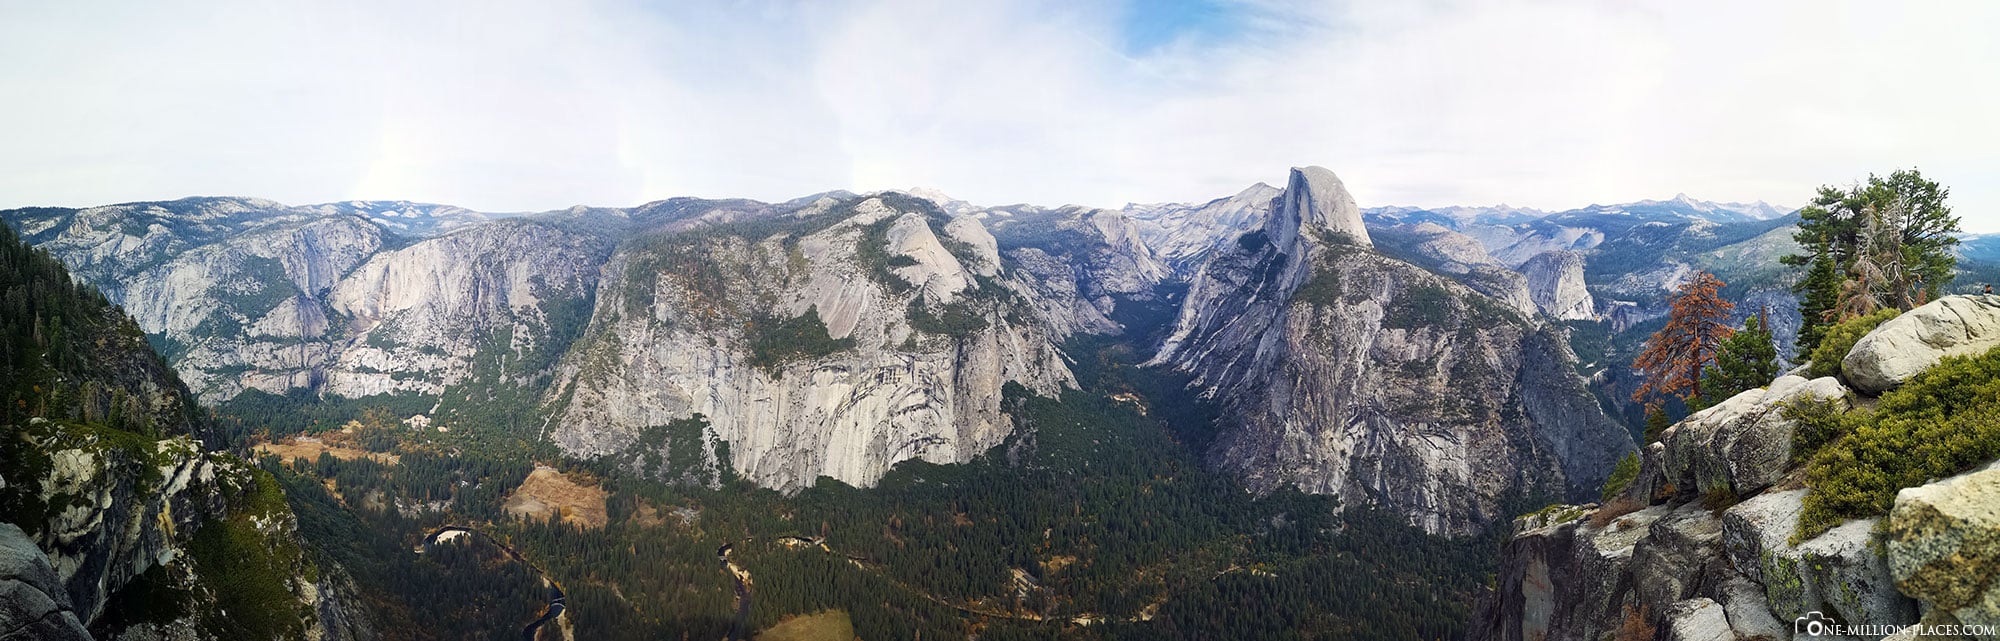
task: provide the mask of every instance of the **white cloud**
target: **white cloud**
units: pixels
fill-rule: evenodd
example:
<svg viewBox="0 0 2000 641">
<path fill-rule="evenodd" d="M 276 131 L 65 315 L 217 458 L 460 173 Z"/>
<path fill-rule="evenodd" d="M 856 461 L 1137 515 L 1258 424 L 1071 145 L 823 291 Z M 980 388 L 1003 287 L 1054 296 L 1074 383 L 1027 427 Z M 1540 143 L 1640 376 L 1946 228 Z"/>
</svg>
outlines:
<svg viewBox="0 0 2000 641">
<path fill-rule="evenodd" d="M 292 3 L 0 3 L 0 205 L 81 204 L 226 192 L 304 202 L 360 197 L 431 200 L 499 211 L 632 203 L 678 195 L 786 198 L 824 189 L 930 186 L 979 202 L 1099 203 L 1216 198 L 1308 162 L 1335 168 L 1365 204 L 1508 204 L 1559 207 L 1688 193 L 1710 199 L 1802 202 L 1815 186 L 1914 165 L 1950 186 L 1969 228 L 2000 231 L 2000 84 L 2000 49 L 1983 31 L 2000 22 L 1997 4 L 1798 2 L 1440 2 L 1323 4 L 1241 1 L 1229 29 L 1202 30 L 1135 55 L 1124 50 L 1121 18 L 1145 4 L 860 1 L 840 3 L 749 2 L 658 10 L 636 2 Z"/>
</svg>

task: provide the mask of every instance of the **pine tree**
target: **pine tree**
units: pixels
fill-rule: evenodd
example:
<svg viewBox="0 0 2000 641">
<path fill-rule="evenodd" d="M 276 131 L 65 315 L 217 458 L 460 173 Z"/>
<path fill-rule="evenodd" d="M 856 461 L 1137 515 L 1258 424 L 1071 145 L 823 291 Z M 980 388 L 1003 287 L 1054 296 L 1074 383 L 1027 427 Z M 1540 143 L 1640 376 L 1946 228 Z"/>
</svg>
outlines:
<svg viewBox="0 0 2000 641">
<path fill-rule="evenodd" d="M 1959 221 L 1945 203 L 1949 190 L 1911 170 L 1899 170 L 1886 177 L 1871 175 L 1866 182 L 1843 190 L 1830 186 L 1822 187 L 1814 201 L 1802 210 L 1794 239 L 1809 252 L 1782 257 L 1784 264 L 1809 269 L 1798 290 L 1811 300 L 1800 301 L 1804 320 L 1799 343 L 1808 352 L 1829 325 L 1887 306 L 1907 310 L 1936 297 L 1953 276 L 1956 260 L 1952 249 L 1958 242 Z M 1829 284 L 1827 260 L 1841 281 Z M 1837 302 L 1821 308 L 1830 291 Z"/>
<path fill-rule="evenodd" d="M 1660 402 L 1655 402 L 1646 405 L 1645 427 L 1645 442 L 1649 444 L 1660 440 L 1662 433 L 1667 429 L 1672 426 L 1673 422 Z"/>
<path fill-rule="evenodd" d="M 1713 359 L 1722 341 L 1732 334 L 1734 330 L 1725 322 L 1735 305 L 1719 297 L 1719 291 L 1726 283 L 1706 272 L 1696 272 L 1675 294 L 1666 326 L 1649 338 L 1644 349 L 1632 364 L 1647 380 L 1633 395 L 1634 401 L 1643 402 L 1658 396 L 1673 396 L 1686 400 L 1701 396 L 1703 371 Z"/>
<path fill-rule="evenodd" d="M 1840 301 L 1840 291 L 1843 283 L 1839 267 L 1831 252 L 1821 248 L 1815 253 L 1806 276 L 1794 288 L 1799 295 L 1799 310 L 1803 321 L 1796 342 L 1799 354 L 1809 354 L 1818 346 L 1830 325 L 1829 320 Z"/>
<path fill-rule="evenodd" d="M 1770 333 L 1766 327 L 1768 314 L 1758 314 L 1746 320 L 1744 326 L 1722 342 L 1716 356 L 1715 363 L 1706 369 L 1702 380 L 1703 395 L 1698 401 L 1702 407 L 1711 406 L 1742 392 L 1768 385 L 1778 374 L 1777 352 Z"/>
</svg>

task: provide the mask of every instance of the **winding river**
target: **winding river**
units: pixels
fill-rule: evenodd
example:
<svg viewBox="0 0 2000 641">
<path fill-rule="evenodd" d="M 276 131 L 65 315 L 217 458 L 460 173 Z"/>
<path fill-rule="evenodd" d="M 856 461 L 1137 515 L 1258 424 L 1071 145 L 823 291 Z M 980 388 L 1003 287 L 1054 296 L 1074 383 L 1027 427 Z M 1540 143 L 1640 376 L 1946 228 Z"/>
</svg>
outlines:
<svg viewBox="0 0 2000 641">
<path fill-rule="evenodd" d="M 559 617 L 566 609 L 566 595 L 562 588 L 540 568 L 526 559 L 509 545 L 479 530 L 463 526 L 447 525 L 438 528 L 424 538 L 424 547 L 435 546 L 442 535 L 455 532 L 470 536 L 477 536 L 506 552 L 511 559 L 536 571 L 548 589 L 547 603 L 542 614 L 523 628 L 523 641 L 534 641 L 539 630 L 543 625 Z M 747 612 L 747 591 L 739 580 L 739 593 L 744 595 L 745 607 L 738 617 L 739 625 Z"/>
<path fill-rule="evenodd" d="M 740 641 L 749 637 L 747 627 L 752 595 L 749 584 L 749 573 L 733 563 L 728 556 L 736 543 L 726 543 L 717 549 L 717 555 L 724 569 L 730 573 L 735 584 L 738 606 L 728 637 L 728 641 Z"/>
</svg>

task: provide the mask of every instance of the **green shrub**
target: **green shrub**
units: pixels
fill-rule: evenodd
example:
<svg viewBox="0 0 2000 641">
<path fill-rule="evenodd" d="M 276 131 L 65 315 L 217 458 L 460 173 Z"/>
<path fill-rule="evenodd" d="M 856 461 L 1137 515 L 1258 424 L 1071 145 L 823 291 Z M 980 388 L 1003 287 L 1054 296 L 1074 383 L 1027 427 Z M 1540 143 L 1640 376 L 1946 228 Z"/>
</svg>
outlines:
<svg viewBox="0 0 2000 641">
<path fill-rule="evenodd" d="M 1898 316 L 1900 311 L 1893 309 L 1885 309 L 1869 315 L 1851 319 L 1827 329 L 1825 335 L 1809 356 L 1811 363 L 1807 374 L 1811 378 L 1840 375 L 1841 371 L 1841 362 L 1846 355 L 1861 338 L 1883 323 Z"/>
<path fill-rule="evenodd" d="M 1636 479 L 1640 471 L 1640 462 L 1636 452 L 1629 453 L 1617 462 L 1607 479 L 1600 498 L 1607 502 L 1625 491 Z"/>
<path fill-rule="evenodd" d="M 1884 395 L 1873 412 L 1851 412 L 1839 418 L 1839 426 L 1814 428 L 1846 434 L 1823 447 L 1811 460 L 1807 473 L 1808 492 L 1795 539 L 1809 539 L 1849 518 L 1863 518 L 1887 514 L 1898 490 L 1964 472 L 2000 457 L 2000 347 L 1981 355 L 1947 358 L 1899 388 Z"/>
<path fill-rule="evenodd" d="M 1644 436 L 1646 445 L 1661 441 L 1664 431 L 1674 426 L 1674 421 L 1669 417 L 1664 408 L 1657 405 L 1648 407 L 1645 419 L 1645 429 Z"/>
<path fill-rule="evenodd" d="M 1795 423 L 1792 447 L 1792 462 L 1807 461 L 1823 447 L 1848 433 L 1849 427 L 1838 402 L 1809 396 L 1784 403 L 1781 409 L 1782 416 Z"/>
<path fill-rule="evenodd" d="M 1701 496 L 1701 502 L 1704 508 L 1712 512 L 1720 512 L 1740 503 L 1740 497 L 1729 486 L 1725 485 L 1705 490 Z"/>
</svg>

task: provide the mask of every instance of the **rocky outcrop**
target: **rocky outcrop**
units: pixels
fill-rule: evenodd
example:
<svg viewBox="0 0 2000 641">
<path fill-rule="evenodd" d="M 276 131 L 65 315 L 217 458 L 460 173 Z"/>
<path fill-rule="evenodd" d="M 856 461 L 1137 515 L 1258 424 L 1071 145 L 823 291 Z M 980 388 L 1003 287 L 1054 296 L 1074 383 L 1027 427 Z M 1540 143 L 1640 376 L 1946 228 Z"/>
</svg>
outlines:
<svg viewBox="0 0 2000 641">
<path fill-rule="evenodd" d="M 243 605 L 222 600 L 210 576 L 233 567 L 259 568 L 257 576 L 230 575 L 229 581 L 265 581 L 290 594 L 296 614 L 287 627 L 295 638 L 346 639 L 369 638 L 367 621 L 353 604 L 360 601 L 350 586 L 343 594 L 327 582 L 307 579 L 318 570 L 300 552 L 296 521 L 269 477 L 232 455 L 207 452 L 186 436 L 148 442 L 111 432 L 36 419 L 14 435 L 40 456 L 26 456 L 30 468 L 14 470 L 14 495 L 1 498 L 44 517 L 17 523 L 59 591 L 54 601 L 68 618 L 88 627 L 100 638 L 212 639 L 208 614 Z M 182 604 L 179 614 L 130 611 L 146 606 L 130 599 L 172 598 Z M 206 548 L 193 542 L 211 528 L 228 534 L 208 534 Z M 138 596 L 127 596 L 128 586 L 145 583 Z M 341 618 L 321 620 L 319 612 L 340 613 Z"/>
<path fill-rule="evenodd" d="M 0 461 L 7 461 L 0 501 L 9 524 L 0 531 L 0 583 L 0 638 L 64 638 L 82 624 L 97 638 L 215 638 L 221 613 L 248 605 L 231 588 L 256 582 L 270 587 L 256 601 L 273 636 L 325 638 L 310 611 L 321 598 L 310 580 L 314 567 L 301 553 L 291 512 L 272 477 L 230 454 L 206 451 L 196 437 L 201 425 L 185 387 L 149 348 L 132 320 L 91 291 L 56 287 L 40 290 L 33 304 L 4 309 L 7 326 L 61 327 L 38 354 L 15 352 L 0 376 L 0 388 L 15 390 L 17 398 L 0 418 Z M 0 231 L 9 260 L 0 261 L 0 283 L 69 283 L 69 273 L 45 255 L 25 251 L 8 231 Z M 48 316 L 63 313 L 60 325 Z"/>
<path fill-rule="evenodd" d="M 1985 468 L 1898 493 L 1887 526 L 1888 565 L 1898 588 L 1929 605 L 1925 623 L 1978 625 L 2000 630 L 2000 462 Z"/>
<path fill-rule="evenodd" d="M 1352 200 L 1328 173 L 1300 169 L 1264 226 L 1216 254 L 1193 279 L 1175 326 L 1152 362 L 1190 373 L 1199 392 L 1220 401 L 1243 425 L 1219 436 L 1209 456 L 1216 464 L 1239 473 L 1259 492 L 1285 486 L 1340 496 L 1344 505 L 1376 503 L 1433 532 L 1467 532 L 1498 517 L 1500 496 L 1512 492 L 1583 493 L 1600 483 L 1615 459 L 1631 448 L 1629 437 L 1606 419 L 1575 376 L 1565 345 L 1532 319 L 1439 274 L 1375 253 L 1344 228 L 1328 228 L 1326 223 L 1349 220 Z"/>
<path fill-rule="evenodd" d="M 1782 376 L 1766 388 L 1748 390 L 1682 420 L 1661 435 L 1665 456 L 1664 463 L 1668 481 L 1694 493 L 1725 492 L 1732 496 L 1749 496 L 1776 483 L 1791 465 L 1794 421 L 1784 415 L 1786 405 L 1810 399 L 1836 403 L 1841 411 L 1847 408 L 1847 390 L 1831 377 L 1810 380 L 1797 376 Z"/>
<path fill-rule="evenodd" d="M 996 251 L 993 238 L 973 219 L 944 215 L 930 203 L 894 193 L 826 202 L 787 215 L 771 228 L 659 237 L 656 242 L 629 245 L 608 263 L 587 334 L 562 362 L 550 400 L 556 405 L 548 435 L 567 452 L 585 457 L 623 452 L 647 429 L 701 414 L 713 443 L 727 445 L 727 456 L 708 445 L 703 457 L 729 462 L 738 473 L 763 486 L 796 491 L 825 476 L 853 485 L 870 485 L 896 463 L 913 458 L 942 463 L 963 461 L 999 443 L 1013 428 L 999 407 L 1007 383 L 1050 395 L 1073 382 L 1054 346 L 1066 327 L 1027 302 L 1037 296 Z"/>
<path fill-rule="evenodd" d="M 1979 354 L 2000 345 L 2000 295 L 1947 296 L 1918 307 L 1884 323 L 1859 341 L 1842 361 L 1842 373 L 1856 389 L 1873 395 L 1893 389 L 1917 374 L 1935 365 L 1944 357 Z"/>
<path fill-rule="evenodd" d="M 91 637 L 74 611 L 66 589 L 42 552 L 21 529 L 12 524 L 0 523 L 0 641 L 88 641 Z"/>
<path fill-rule="evenodd" d="M 1869 543 L 1874 521 L 1855 521 L 1795 546 L 1787 542 L 1796 524 L 1802 490 L 1766 493 L 1716 514 L 1696 502 L 1656 505 L 1607 519 L 1596 506 L 1550 508 L 1544 512 L 1567 516 L 1560 524 L 1538 524 L 1524 516 L 1503 553 L 1498 590 L 1476 618 L 1469 639 L 1521 640 L 1600 640 L 1629 625 L 1656 628 L 1669 637 L 1738 640 L 1791 638 L 1794 619 L 1815 611 L 1854 625 L 1878 625 L 1890 629 L 1917 621 L 1917 603 L 1896 590 L 1879 547 Z"/>
<path fill-rule="evenodd" d="M 1560 320 L 1587 320 L 1596 318 L 1594 301 L 1587 287 L 1584 270 L 1584 258 L 1581 253 L 1572 251 L 1554 251 L 1536 255 L 1520 267 L 1526 278 L 1528 290 L 1535 304 L 1543 313 Z"/>
<path fill-rule="evenodd" d="M 1813 398 L 1845 408 L 1854 394 L 1835 379 L 1783 376 L 1766 389 L 1748 391 L 1675 424 L 1645 453 L 1639 478 L 1607 506 L 1553 507 L 1516 521 L 1517 532 L 1503 554 L 1500 588 L 1476 621 L 1470 639 L 1600 639 L 1612 631 L 1616 613 L 1625 613 L 1624 630 L 1654 628 L 1668 638 L 1758 639 L 1792 637 L 1792 621 L 1810 616 L 1875 631 L 1865 638 L 1880 638 L 1910 625 L 2000 625 L 2000 464 L 1900 491 L 1887 518 L 1851 519 L 1799 541 L 1807 491 L 1798 484 L 1802 473 L 1790 463 L 1794 426 L 1782 414 L 1787 404 Z M 1604 563 L 1610 557 L 1575 541 L 1619 541 L 1620 524 L 1641 526 L 1627 563 Z M 1549 574 L 1544 568 L 1589 568 Z M 1908 629 L 1895 638 L 1915 638 Z"/>
<path fill-rule="evenodd" d="M 1486 604 L 1484 615 L 1494 619 L 1489 626 L 1475 620 L 1472 638 L 1524 641 L 1539 639 L 1596 639 L 1618 628 L 1626 616 L 1626 597 L 1632 589 L 1630 571 L 1635 548 L 1652 523 L 1670 513 L 1666 506 L 1656 506 L 1628 514 L 1615 522 L 1600 526 L 1582 518 L 1591 511 L 1588 507 L 1556 508 L 1516 520 L 1515 532 L 1506 549 L 1498 575 L 1497 600 Z"/>
</svg>

